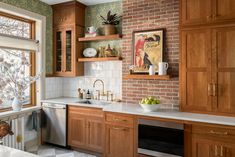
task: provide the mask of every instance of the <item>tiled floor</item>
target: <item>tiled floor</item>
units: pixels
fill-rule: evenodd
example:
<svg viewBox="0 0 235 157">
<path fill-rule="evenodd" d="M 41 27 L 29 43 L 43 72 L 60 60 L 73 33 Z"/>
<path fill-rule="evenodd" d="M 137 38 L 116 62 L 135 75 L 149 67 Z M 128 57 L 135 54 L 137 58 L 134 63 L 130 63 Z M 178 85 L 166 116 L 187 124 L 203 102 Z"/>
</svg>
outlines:
<svg viewBox="0 0 235 157">
<path fill-rule="evenodd" d="M 97 156 L 92 155 L 79 152 L 71 150 L 64 149 L 51 146 L 40 146 L 40 147 L 37 152 L 37 154 L 41 157 L 95 157 Z"/>
</svg>

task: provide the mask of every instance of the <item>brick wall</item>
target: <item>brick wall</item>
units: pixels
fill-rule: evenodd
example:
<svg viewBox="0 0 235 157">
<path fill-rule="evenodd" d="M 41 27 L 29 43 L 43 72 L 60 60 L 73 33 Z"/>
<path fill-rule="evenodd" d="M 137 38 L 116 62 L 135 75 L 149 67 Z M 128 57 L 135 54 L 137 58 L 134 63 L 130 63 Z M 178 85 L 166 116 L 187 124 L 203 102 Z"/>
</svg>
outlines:
<svg viewBox="0 0 235 157">
<path fill-rule="evenodd" d="M 122 51 L 124 59 L 123 62 L 123 75 L 128 74 L 129 72 L 129 67 L 132 63 L 132 31 L 165 28 L 166 30 L 164 56 L 164 61 L 168 62 L 170 67 L 168 71 L 170 75 L 175 77 L 169 81 L 149 80 L 123 80 L 123 101 L 130 103 L 136 103 L 142 98 L 146 96 L 159 96 L 161 100 L 165 103 L 171 103 L 178 104 L 179 96 L 179 82 L 178 78 L 179 68 L 179 29 L 178 31 L 179 23 L 179 0 L 123 0 L 123 46 Z"/>
</svg>

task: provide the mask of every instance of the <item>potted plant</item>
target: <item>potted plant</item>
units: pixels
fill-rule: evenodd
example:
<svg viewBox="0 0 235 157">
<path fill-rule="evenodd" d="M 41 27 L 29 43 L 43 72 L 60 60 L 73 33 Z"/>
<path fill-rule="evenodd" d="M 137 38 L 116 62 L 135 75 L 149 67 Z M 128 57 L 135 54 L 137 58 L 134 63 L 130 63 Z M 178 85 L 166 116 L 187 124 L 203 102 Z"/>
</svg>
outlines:
<svg viewBox="0 0 235 157">
<path fill-rule="evenodd" d="M 104 25 L 104 34 L 107 35 L 111 35 L 116 33 L 116 31 L 115 26 L 119 24 L 120 22 L 121 16 L 117 16 L 117 14 L 111 14 L 111 12 L 110 10 L 107 14 L 107 18 L 104 18 L 101 14 L 102 22 L 103 20 L 102 24 Z"/>
</svg>

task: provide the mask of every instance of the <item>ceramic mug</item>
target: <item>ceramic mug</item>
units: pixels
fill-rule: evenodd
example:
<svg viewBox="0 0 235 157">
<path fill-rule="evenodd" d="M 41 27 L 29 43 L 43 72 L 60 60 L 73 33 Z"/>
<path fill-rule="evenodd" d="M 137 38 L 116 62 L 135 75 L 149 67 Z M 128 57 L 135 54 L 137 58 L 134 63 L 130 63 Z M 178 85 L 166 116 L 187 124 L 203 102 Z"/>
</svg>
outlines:
<svg viewBox="0 0 235 157">
<path fill-rule="evenodd" d="M 160 62 L 158 65 L 158 75 L 167 75 L 167 70 L 169 66 L 167 62 Z"/>
<path fill-rule="evenodd" d="M 96 28 L 93 26 L 87 28 L 88 33 L 95 33 L 97 29 L 98 28 Z"/>
</svg>

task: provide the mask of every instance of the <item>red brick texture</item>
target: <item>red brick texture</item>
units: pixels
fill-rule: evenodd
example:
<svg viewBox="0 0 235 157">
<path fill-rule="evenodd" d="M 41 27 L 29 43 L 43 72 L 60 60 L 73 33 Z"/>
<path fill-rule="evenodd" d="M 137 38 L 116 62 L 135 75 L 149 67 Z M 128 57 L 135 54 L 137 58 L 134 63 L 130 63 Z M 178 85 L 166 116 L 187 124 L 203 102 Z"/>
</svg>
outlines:
<svg viewBox="0 0 235 157">
<path fill-rule="evenodd" d="M 168 81 L 150 80 L 123 80 L 122 90 L 123 96 L 123 101 L 130 103 L 137 103 L 142 98 L 148 96 L 159 96 L 163 103 L 167 103 L 178 105 L 179 97 L 179 81 L 178 77 L 179 69 L 179 0 L 123 0 L 123 41 L 122 54 L 124 59 L 123 62 L 123 75 L 129 74 L 129 67 L 132 63 L 132 31 L 144 30 L 165 28 L 165 42 L 164 57 L 164 61 L 168 62 L 170 67 L 168 71 L 169 74 L 174 76 L 174 78 Z"/>
</svg>

